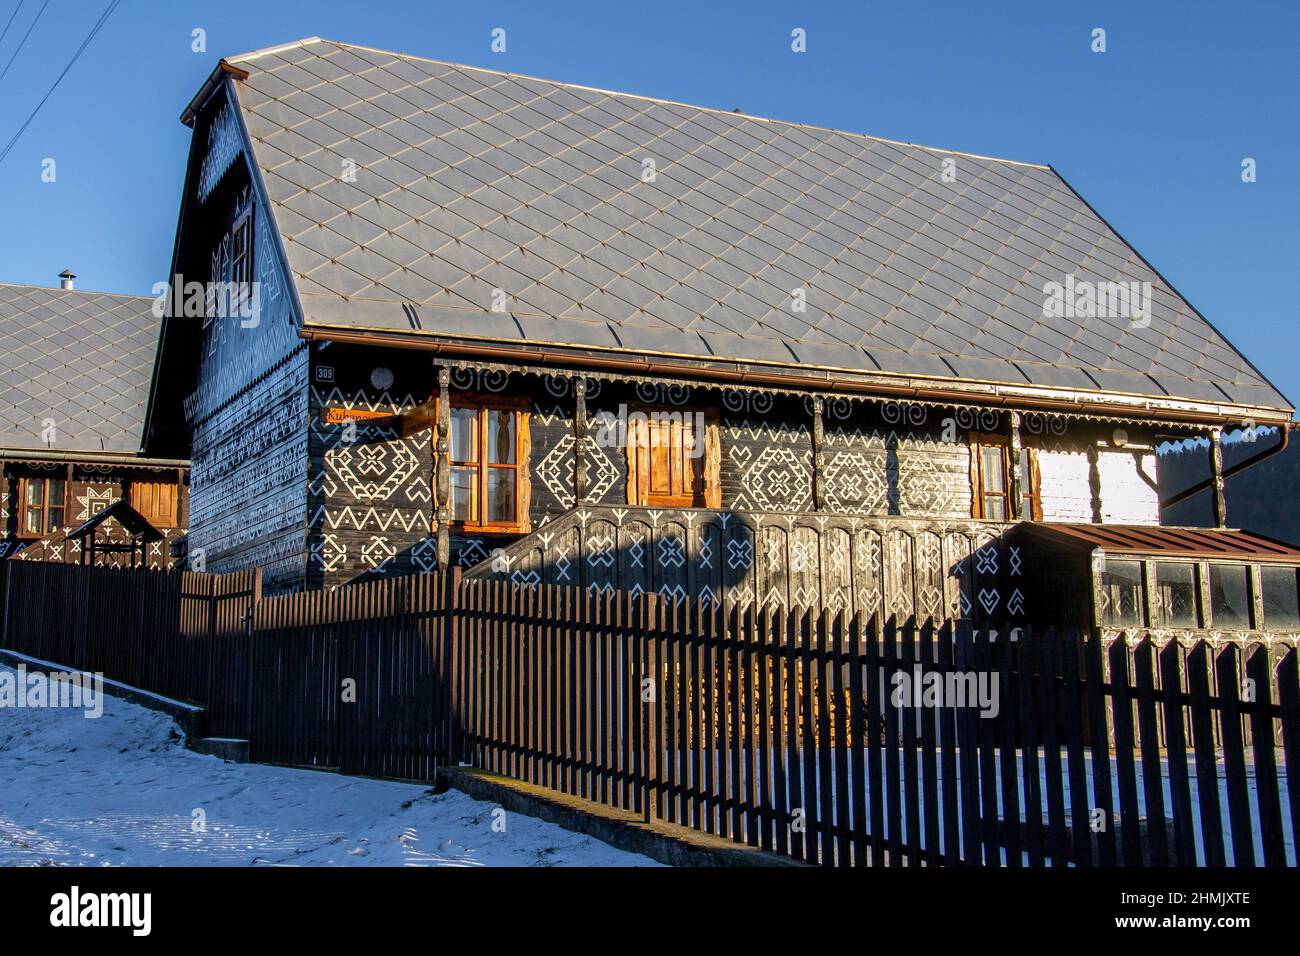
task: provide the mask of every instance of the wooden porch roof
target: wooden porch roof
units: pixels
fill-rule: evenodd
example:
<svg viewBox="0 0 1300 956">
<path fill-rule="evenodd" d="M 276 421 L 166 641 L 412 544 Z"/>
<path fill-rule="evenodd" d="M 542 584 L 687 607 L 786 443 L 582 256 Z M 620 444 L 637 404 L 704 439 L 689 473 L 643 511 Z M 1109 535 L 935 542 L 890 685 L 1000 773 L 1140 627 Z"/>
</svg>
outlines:
<svg viewBox="0 0 1300 956">
<path fill-rule="evenodd" d="M 1300 564 L 1300 550 L 1290 545 L 1242 530 L 1181 527 L 1022 522 L 1015 531 L 1047 539 L 1072 550 L 1089 551 L 1099 550 L 1111 555 L 1274 561 Z"/>
</svg>

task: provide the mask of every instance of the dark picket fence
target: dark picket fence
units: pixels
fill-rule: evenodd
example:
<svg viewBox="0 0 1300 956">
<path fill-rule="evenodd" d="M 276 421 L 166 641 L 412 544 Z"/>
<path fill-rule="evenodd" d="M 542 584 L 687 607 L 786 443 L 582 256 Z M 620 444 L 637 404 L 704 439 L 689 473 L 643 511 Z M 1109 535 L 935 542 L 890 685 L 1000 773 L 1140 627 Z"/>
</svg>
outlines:
<svg viewBox="0 0 1300 956">
<path fill-rule="evenodd" d="M 262 598 L 257 574 L 215 575 L 0 562 L 4 647 L 206 705 L 209 735 L 248 738 L 254 760 L 405 779 L 431 780 L 440 764 L 462 762 L 639 815 L 678 824 L 820 865 L 1294 865 L 1300 814 L 1300 679 L 1293 640 L 1228 641 L 1144 632 L 1078 634 L 1031 627 L 986 629 L 966 620 L 897 621 L 778 607 L 757 607 L 428 575 Z"/>
<path fill-rule="evenodd" d="M 92 567 L 47 562 L 0 560 L 0 647 L 75 669 L 101 673 L 106 677 L 179 699 L 203 703 L 223 718 L 239 701 L 231 702 L 232 674 L 241 661 L 230 649 L 248 643 L 247 612 L 260 594 L 260 571 L 221 575 L 146 568 Z"/>
<path fill-rule="evenodd" d="M 985 630 L 968 621 L 893 622 L 797 609 L 741 607 L 472 581 L 461 592 L 450 643 L 458 722 L 453 730 L 454 754 L 488 770 L 821 865 L 1293 865 L 1300 814 L 1296 650 L 1292 644 L 1180 643 L 1144 631 L 1108 636 L 1026 628 Z M 999 706 L 986 717 L 979 706 L 925 706 L 926 678 L 982 678 Z M 897 675 L 906 675 L 921 697 L 904 694 Z"/>
</svg>

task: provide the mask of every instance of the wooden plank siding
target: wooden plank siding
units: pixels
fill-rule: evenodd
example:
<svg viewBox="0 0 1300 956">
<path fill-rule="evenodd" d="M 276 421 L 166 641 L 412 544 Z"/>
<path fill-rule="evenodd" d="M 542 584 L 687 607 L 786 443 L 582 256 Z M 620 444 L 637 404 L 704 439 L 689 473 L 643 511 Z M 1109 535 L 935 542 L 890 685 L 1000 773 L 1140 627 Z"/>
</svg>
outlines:
<svg viewBox="0 0 1300 956">
<path fill-rule="evenodd" d="M 684 509 L 593 507 L 575 510 L 465 572 L 469 578 L 500 578 L 521 584 L 545 584 L 657 594 L 666 598 L 689 596 L 717 602 L 770 604 L 933 618 L 977 614 L 981 617 L 1025 621 L 1029 610 L 1019 548 L 1003 539 L 1008 525 L 971 521 L 927 521 L 806 514 L 770 514 Z"/>
</svg>

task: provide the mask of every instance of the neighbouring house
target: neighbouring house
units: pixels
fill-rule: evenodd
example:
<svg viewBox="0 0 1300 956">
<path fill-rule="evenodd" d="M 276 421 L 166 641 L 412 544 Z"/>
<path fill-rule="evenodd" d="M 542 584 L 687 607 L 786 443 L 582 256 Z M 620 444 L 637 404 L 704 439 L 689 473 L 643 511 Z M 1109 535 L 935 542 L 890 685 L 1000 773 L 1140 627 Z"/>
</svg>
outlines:
<svg viewBox="0 0 1300 956">
<path fill-rule="evenodd" d="M 269 590 L 317 587 L 456 564 L 473 576 L 915 613 L 1026 613 L 1025 556 L 1007 533 L 1015 521 L 1159 525 L 1155 446 L 1240 426 L 1290 422 L 1292 405 L 1051 169 L 312 39 L 222 60 L 181 117 L 194 129 L 172 266 L 174 289 L 151 393 L 145 450 L 194 461 L 189 545 L 214 572 L 262 565 Z M 250 283 L 255 317 L 220 318 L 174 292 L 191 284 Z"/>
<path fill-rule="evenodd" d="M 92 555 L 81 547 L 86 538 L 69 534 L 116 505 L 108 516 L 95 522 L 95 563 L 171 565 L 171 543 L 182 536 L 187 522 L 188 460 L 144 456 L 141 451 L 142 426 L 160 325 L 152 298 L 75 290 L 72 273 L 64 272 L 60 289 L 0 283 L 0 553 L 0 557 L 87 563 Z M 129 514 L 129 528 L 114 516 Z"/>
</svg>

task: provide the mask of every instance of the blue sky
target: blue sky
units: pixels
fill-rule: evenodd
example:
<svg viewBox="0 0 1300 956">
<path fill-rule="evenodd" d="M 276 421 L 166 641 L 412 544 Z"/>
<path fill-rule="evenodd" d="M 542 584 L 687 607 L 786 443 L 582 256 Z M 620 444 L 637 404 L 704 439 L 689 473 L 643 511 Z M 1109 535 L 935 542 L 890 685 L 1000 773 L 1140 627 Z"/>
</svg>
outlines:
<svg viewBox="0 0 1300 956">
<path fill-rule="evenodd" d="M 340 0 L 199 3 L 186 0 L 125 0 L 0 167 L 0 281 L 52 284 L 63 267 L 77 271 L 79 288 L 144 293 L 167 274 L 189 134 L 177 117 L 219 58 L 313 34 L 403 52 L 1007 158 L 1050 163 L 1293 401 L 1300 399 L 1300 334 L 1294 290 L 1300 275 L 1300 128 L 1297 105 L 1300 4 L 1290 0 L 1147 0 L 1140 2 L 877 0 L 838 3 L 720 2 L 403 2 Z M 13 135 L 71 57 L 108 0 L 52 0 L 0 84 L 0 148 Z M 25 0 L 0 48 L 1 71 L 44 0 Z M 808 53 L 790 53 L 790 32 L 806 29 Z M 1257 182 L 1242 183 L 1240 163 L 1248 156 L 1257 162 Z M 491 30 L 506 29 L 507 52 L 490 52 Z M 1106 29 L 1107 52 L 1091 52 L 1091 31 Z M 194 28 L 206 30 L 207 52 L 190 50 Z M 42 182 L 44 159 L 55 159 L 56 181 Z M 0 0 L 0 30 L 18 1 Z"/>
</svg>

